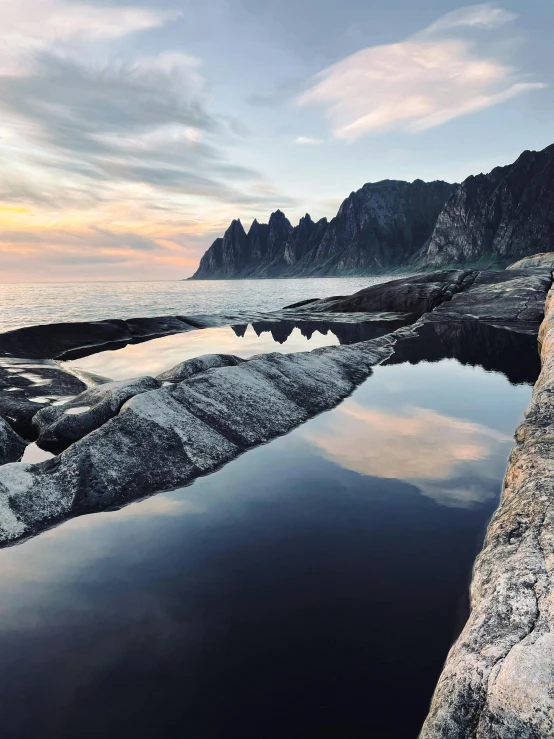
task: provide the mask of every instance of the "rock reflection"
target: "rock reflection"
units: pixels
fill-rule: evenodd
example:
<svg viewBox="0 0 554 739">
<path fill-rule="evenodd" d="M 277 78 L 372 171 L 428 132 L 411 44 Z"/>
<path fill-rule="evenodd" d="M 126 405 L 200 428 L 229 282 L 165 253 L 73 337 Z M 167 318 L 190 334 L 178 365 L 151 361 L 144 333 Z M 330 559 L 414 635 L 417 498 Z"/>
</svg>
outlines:
<svg viewBox="0 0 554 739">
<path fill-rule="evenodd" d="M 395 319 L 378 319 L 359 322 L 301 321 L 296 320 L 292 321 L 285 320 L 281 321 L 264 321 L 254 322 L 250 325 L 258 337 L 265 333 L 269 333 L 275 342 L 281 345 L 285 344 L 297 328 L 301 336 L 310 341 L 316 332 L 324 336 L 333 335 L 341 345 L 348 345 L 373 339 L 387 334 L 405 325 L 407 320 Z M 249 324 L 240 324 L 232 327 L 237 337 L 244 337 Z"/>
<path fill-rule="evenodd" d="M 396 345 L 394 355 L 384 364 L 400 364 L 406 362 L 417 364 L 421 362 L 436 362 L 446 358 L 453 358 L 466 365 L 480 366 L 489 371 L 501 372 L 514 384 L 528 383 L 533 385 L 540 372 L 540 361 L 537 343 L 538 326 L 528 333 L 518 332 L 507 326 L 493 326 L 473 319 L 456 322 L 431 322 L 425 323 L 417 328 L 417 337 L 403 340 Z"/>
</svg>

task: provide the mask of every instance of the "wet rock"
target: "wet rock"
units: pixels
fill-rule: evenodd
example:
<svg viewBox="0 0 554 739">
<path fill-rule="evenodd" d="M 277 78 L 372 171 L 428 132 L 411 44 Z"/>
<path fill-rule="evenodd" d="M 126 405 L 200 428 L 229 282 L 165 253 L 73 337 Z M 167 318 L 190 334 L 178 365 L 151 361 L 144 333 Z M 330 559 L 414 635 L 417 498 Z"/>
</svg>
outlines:
<svg viewBox="0 0 554 739">
<path fill-rule="evenodd" d="M 108 348 L 119 347 L 142 340 L 191 330 L 197 327 L 185 318 L 175 316 L 162 316 L 154 318 L 139 318 L 123 320 L 118 319 L 69 323 L 61 323 L 32 326 L 14 330 L 0 334 L 0 356 L 26 357 L 32 359 L 76 358 L 92 353 L 93 347 L 98 351 Z M 78 352 L 85 349 L 85 354 Z"/>
<path fill-rule="evenodd" d="M 160 387 L 162 383 L 151 377 L 146 376 L 130 380 L 106 383 L 85 391 L 63 405 L 47 407 L 37 412 L 32 419 L 32 423 L 39 432 L 38 445 L 43 449 L 54 453 L 58 453 L 104 424 L 118 413 L 124 403 L 134 396 Z"/>
<path fill-rule="evenodd" d="M 516 432 L 517 445 L 511 455 L 500 505 L 489 525 L 483 549 L 476 561 L 471 588 L 471 613 L 464 630 L 450 651 L 432 701 L 431 708 L 421 733 L 421 739 L 531 739 L 554 736 L 554 704 L 552 691 L 554 668 L 554 453 L 554 291 L 550 291 L 547 302 L 546 315 L 541 328 L 543 366 L 525 419 Z"/>
<path fill-rule="evenodd" d="M 16 462 L 22 455 L 27 444 L 11 427 L 0 415 L 0 465 L 12 462 Z"/>
<path fill-rule="evenodd" d="M 83 381 L 51 360 L 34 360 L 10 358 L 0 358 L 0 413 L 18 434 L 31 441 L 36 439 L 37 434 L 32 422 L 33 417 L 42 407 L 67 400 L 86 390 L 87 386 Z"/>
<path fill-rule="evenodd" d="M 320 411 L 334 407 L 371 373 L 371 367 L 390 355 L 394 341 L 390 336 L 349 347 L 329 347 L 308 353 L 264 355 L 235 365 L 209 369 L 173 386 L 167 386 L 137 395 L 123 405 L 119 413 L 96 430 L 75 443 L 54 459 L 37 464 L 8 464 L 0 468 L 0 544 L 6 544 L 66 518 L 112 506 L 120 506 L 140 497 L 189 483 L 198 476 L 213 471 L 248 448 L 287 432 Z"/>
</svg>

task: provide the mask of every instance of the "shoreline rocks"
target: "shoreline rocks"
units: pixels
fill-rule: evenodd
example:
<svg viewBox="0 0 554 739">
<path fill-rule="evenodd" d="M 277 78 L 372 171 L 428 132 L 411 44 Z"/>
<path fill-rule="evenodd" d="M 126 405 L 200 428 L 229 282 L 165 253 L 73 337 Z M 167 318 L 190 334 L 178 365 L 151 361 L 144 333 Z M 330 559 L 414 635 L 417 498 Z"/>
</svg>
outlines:
<svg viewBox="0 0 554 739">
<path fill-rule="evenodd" d="M 471 613 L 462 634 L 449 652 L 420 739 L 532 739 L 554 735 L 554 459 L 554 293 L 550 271 L 522 268 L 499 272 L 453 270 L 376 285 L 352 296 L 310 302 L 274 314 L 274 319 L 350 317 L 353 325 L 367 317 L 361 310 L 405 311 L 415 307 L 420 320 L 372 340 L 289 355 L 267 354 L 243 360 L 231 355 L 208 355 L 183 362 L 157 377 L 109 384 L 103 377 L 93 389 L 52 361 L 6 357 L 0 360 L 0 448 L 7 463 L 0 466 L 0 546 L 10 545 L 74 516 L 122 506 L 148 495 L 188 484 L 199 476 L 209 474 L 247 450 L 290 431 L 314 415 L 337 405 L 368 377 L 376 363 L 431 360 L 447 355 L 497 370 L 503 353 L 533 351 L 537 335 L 541 345 L 542 368 L 525 421 L 518 428 L 499 508 L 491 520 L 483 548 L 476 561 L 471 589 Z M 58 457 L 37 464 L 17 463 L 26 443 L 14 430 L 16 426 L 41 432 L 41 443 L 61 452 Z M 181 325 L 152 318 L 147 324 L 133 322 L 95 322 L 92 332 L 95 341 L 120 328 L 140 340 L 140 333 L 164 327 L 170 333 Z M 76 328 L 51 330 L 37 345 L 37 353 L 48 346 L 64 353 L 79 340 Z M 534 357 L 517 368 L 511 381 L 528 381 L 537 368 Z M 8 339 L 11 347 L 28 345 L 41 328 Z M 230 325 L 229 317 L 201 318 L 199 325 Z M 64 405 L 36 406 L 41 395 L 61 399 Z M 400 313 L 377 314 L 392 328 Z"/>
<path fill-rule="evenodd" d="M 325 348 L 306 353 L 261 355 L 235 365 L 215 367 L 202 371 L 179 383 L 139 394 L 124 404 L 118 414 L 61 453 L 58 457 L 38 464 L 8 464 L 0 467 L 0 545 L 4 546 L 76 515 L 124 505 L 144 496 L 190 483 L 197 477 L 212 472 L 247 449 L 286 433 L 317 413 L 335 406 L 371 373 L 371 367 L 391 355 L 394 340 L 388 336 L 362 344 Z"/>
<path fill-rule="evenodd" d="M 550 289 L 546 302 L 545 316 L 540 329 L 542 367 L 526 417 L 516 431 L 516 446 L 510 457 L 500 504 L 489 525 L 484 545 L 475 563 L 471 588 L 471 611 L 467 624 L 449 653 L 432 701 L 429 713 L 419 739 L 531 739 L 554 736 L 554 349 L 554 289 Z"/>
</svg>

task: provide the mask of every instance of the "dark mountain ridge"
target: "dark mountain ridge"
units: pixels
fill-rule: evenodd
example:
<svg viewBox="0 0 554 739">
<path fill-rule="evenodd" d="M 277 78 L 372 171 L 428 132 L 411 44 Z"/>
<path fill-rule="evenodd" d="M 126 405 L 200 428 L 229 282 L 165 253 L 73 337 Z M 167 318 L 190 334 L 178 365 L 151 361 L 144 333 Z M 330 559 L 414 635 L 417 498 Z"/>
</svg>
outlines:
<svg viewBox="0 0 554 739">
<path fill-rule="evenodd" d="M 427 183 L 417 179 L 411 183 L 394 180 L 366 184 L 343 202 L 336 216 L 329 223 L 325 218 L 315 223 L 307 213 L 294 228 L 280 209 L 272 214 L 268 224 L 260 224 L 255 219 L 247 235 L 239 220 L 234 220 L 222 239 L 217 239 L 203 256 L 193 279 L 337 276 L 380 273 L 403 268 L 412 270 L 462 265 L 504 266 L 517 259 L 533 254 L 552 251 L 554 242 L 554 144 L 539 152 L 525 151 L 513 164 L 493 169 L 490 173 L 471 176 L 459 185 L 438 181 Z"/>
<path fill-rule="evenodd" d="M 554 242 L 554 144 L 541 151 L 524 151 L 512 165 L 494 168 L 490 173 L 469 177 L 460 185 L 449 199 L 438 218 L 432 234 L 422 253 L 422 264 L 431 267 L 486 261 L 503 266 L 517 258 L 551 250 Z"/>
<path fill-rule="evenodd" d="M 369 183 L 350 195 L 342 204 L 336 216 L 329 222 L 324 218 L 315 223 L 307 213 L 294 228 L 281 210 L 272 213 L 268 224 L 261 224 L 255 219 L 247 234 L 239 220 L 233 221 L 222 239 L 217 239 L 203 256 L 193 279 L 212 279 L 311 276 L 331 276 L 382 271 L 404 265 L 420 250 L 431 234 L 438 215 L 455 186 L 441 181 L 426 183 L 417 179 L 413 183 L 391 180 Z"/>
</svg>

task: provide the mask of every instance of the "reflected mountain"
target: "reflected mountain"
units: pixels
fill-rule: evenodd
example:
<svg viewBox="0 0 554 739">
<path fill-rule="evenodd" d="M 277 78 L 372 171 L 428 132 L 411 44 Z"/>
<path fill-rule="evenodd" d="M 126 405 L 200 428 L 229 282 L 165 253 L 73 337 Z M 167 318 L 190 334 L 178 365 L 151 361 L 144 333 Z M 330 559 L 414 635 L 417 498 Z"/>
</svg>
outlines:
<svg viewBox="0 0 554 739">
<path fill-rule="evenodd" d="M 399 364 L 403 363 L 436 362 L 446 358 L 454 358 L 462 364 L 482 367 L 488 371 L 502 372 L 512 384 L 534 384 L 541 370 L 536 333 L 522 333 L 512 330 L 508 327 L 494 326 L 475 320 L 462 320 L 464 321 L 443 323 L 427 322 L 416 328 L 417 337 L 403 339 L 396 344 L 394 354 L 383 364 Z"/>
<path fill-rule="evenodd" d="M 251 325 L 258 338 L 263 333 L 270 333 L 274 341 L 282 345 L 286 343 L 295 329 L 299 329 L 302 336 L 310 340 L 314 333 L 318 332 L 323 335 L 330 333 L 336 337 L 341 345 L 349 345 L 381 337 L 392 332 L 401 327 L 406 325 L 407 321 L 400 319 L 384 319 L 360 322 L 305 321 L 289 320 L 252 322 L 252 324 L 242 324 L 231 326 L 237 337 L 242 338 L 246 335 L 248 325 Z M 412 322 L 413 318 L 411 316 L 408 322 Z"/>
</svg>

